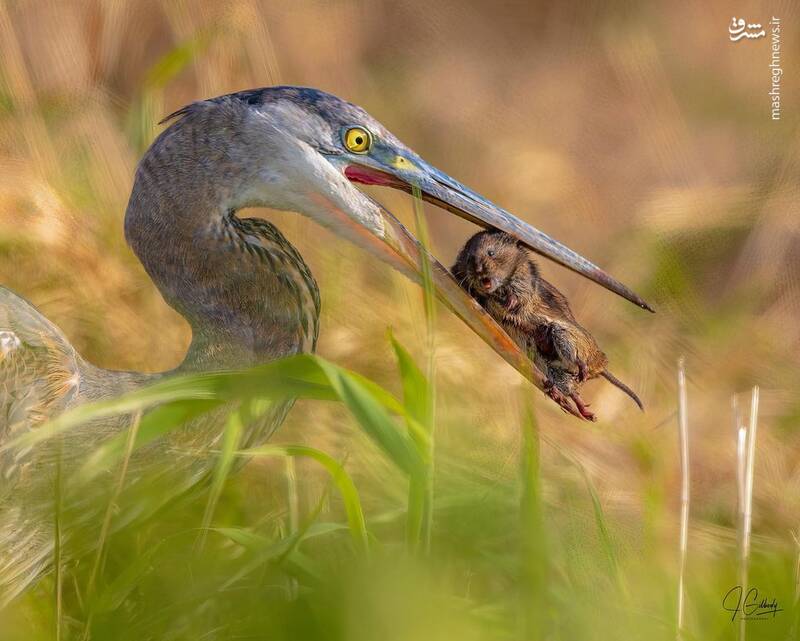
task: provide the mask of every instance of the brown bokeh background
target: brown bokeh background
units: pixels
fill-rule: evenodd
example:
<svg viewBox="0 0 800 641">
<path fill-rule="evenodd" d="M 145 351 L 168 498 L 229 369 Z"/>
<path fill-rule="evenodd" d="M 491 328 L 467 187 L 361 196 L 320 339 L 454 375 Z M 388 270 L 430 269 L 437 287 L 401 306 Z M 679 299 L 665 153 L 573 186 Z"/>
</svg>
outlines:
<svg viewBox="0 0 800 641">
<path fill-rule="evenodd" d="M 586 390 L 602 420 L 592 427 L 563 416 L 444 309 L 438 314 L 437 357 L 442 454 L 457 453 L 488 475 L 511 475 L 521 395 L 535 394 L 544 435 L 583 462 L 598 486 L 608 510 L 635 524 L 658 504 L 673 516 L 677 504 L 676 363 L 684 355 L 688 372 L 693 480 L 692 545 L 732 546 L 736 495 L 731 396 L 761 385 L 761 405 L 755 491 L 755 531 L 775 545 L 791 545 L 789 530 L 800 522 L 800 210 L 798 195 L 798 6 L 792 2 L 744 3 L 735 10 L 752 22 L 782 18 L 782 120 L 770 120 L 769 39 L 728 41 L 729 3 L 367 2 L 197 0 L 193 2 L 8 2 L 0 4 L 0 281 L 36 304 L 92 363 L 120 369 L 164 370 L 178 364 L 189 341 L 188 327 L 163 301 L 124 242 L 121 223 L 137 160 L 159 130 L 159 119 L 189 101 L 256 86 L 294 84 L 318 87 L 360 104 L 430 162 L 592 259 L 644 296 L 659 312 L 653 316 L 549 263 L 543 269 L 568 295 L 578 318 L 597 335 L 616 373 L 638 391 L 648 408 L 644 415 L 608 384 L 591 383 Z M 324 298 L 320 354 L 398 388 L 385 331 L 388 326 L 423 359 L 424 321 L 420 291 L 377 261 L 297 215 L 265 211 L 298 247 L 317 277 Z M 277 438 L 308 441 L 333 450 L 342 446 L 341 412 L 307 403 L 299 404 Z M 435 253 L 448 265 L 473 228 L 439 210 L 427 208 Z M 373 193 L 408 224 L 413 223 L 411 200 L 399 193 Z M 568 473 L 553 460 L 545 470 L 546 481 Z M 673 536 L 674 519 L 666 519 L 666 535 Z M 476 445 L 466 453 L 458 449 L 464 440 Z"/>
</svg>

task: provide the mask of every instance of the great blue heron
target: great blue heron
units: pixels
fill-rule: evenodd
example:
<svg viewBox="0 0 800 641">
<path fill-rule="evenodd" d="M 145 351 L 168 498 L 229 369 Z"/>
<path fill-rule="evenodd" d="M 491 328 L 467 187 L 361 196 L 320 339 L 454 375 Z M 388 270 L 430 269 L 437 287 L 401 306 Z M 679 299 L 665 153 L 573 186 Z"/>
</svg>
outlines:
<svg viewBox="0 0 800 641">
<path fill-rule="evenodd" d="M 419 275 L 423 249 L 397 220 L 352 183 L 383 185 L 407 191 L 418 188 L 422 198 L 479 225 L 508 231 L 538 252 L 646 308 L 644 301 L 584 258 L 435 169 L 360 108 L 325 92 L 307 88 L 270 87 L 231 94 L 185 106 L 167 119 L 173 123 L 155 140 L 140 162 L 125 218 L 125 237 L 168 304 L 185 317 L 192 327 L 192 341 L 185 359 L 173 374 L 249 366 L 300 352 L 313 351 L 318 336 L 320 303 L 317 285 L 301 256 L 270 222 L 236 216 L 243 207 L 261 206 L 304 214 L 413 277 Z M 76 404 L 111 397 L 147 384 L 164 375 L 102 370 L 83 360 L 62 333 L 23 299 L 0 287 L 0 445 Z M 30 452 L 0 454 L 0 602 L 19 593 L 44 571 L 52 554 L 51 484 L 53 476 L 53 449 L 42 447 Z M 461 290 L 443 267 L 434 261 L 433 279 L 438 296 L 515 367 L 525 371 L 527 360 L 496 324 Z M 130 419 L 96 422 L 67 434 L 59 452 L 66 470 L 98 443 L 125 428 Z M 190 485 L 208 471 L 209 459 L 170 458 L 170 441 L 146 454 Z M 289 406 L 283 403 L 247 428 L 247 442 L 264 441 L 282 420 Z M 222 426 L 207 420 L 193 427 L 192 439 L 217 441 Z"/>
</svg>

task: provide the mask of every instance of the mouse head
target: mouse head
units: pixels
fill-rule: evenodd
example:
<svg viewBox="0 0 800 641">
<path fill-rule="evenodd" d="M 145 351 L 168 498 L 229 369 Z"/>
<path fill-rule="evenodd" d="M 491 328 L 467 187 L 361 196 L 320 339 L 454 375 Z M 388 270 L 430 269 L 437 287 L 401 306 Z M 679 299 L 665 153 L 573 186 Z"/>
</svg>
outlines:
<svg viewBox="0 0 800 641">
<path fill-rule="evenodd" d="M 527 256 L 526 248 L 512 236 L 506 233 L 494 230 L 478 232 L 468 240 L 462 252 L 466 260 L 466 285 L 474 292 L 486 295 L 491 295 L 504 285 Z"/>
</svg>

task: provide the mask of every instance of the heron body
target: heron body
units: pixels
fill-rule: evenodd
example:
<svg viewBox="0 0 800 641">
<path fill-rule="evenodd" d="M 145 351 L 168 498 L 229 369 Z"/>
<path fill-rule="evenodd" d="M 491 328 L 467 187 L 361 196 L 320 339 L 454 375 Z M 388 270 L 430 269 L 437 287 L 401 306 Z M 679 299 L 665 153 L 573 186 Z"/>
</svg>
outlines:
<svg viewBox="0 0 800 641">
<path fill-rule="evenodd" d="M 65 478 L 97 445 L 130 426 L 131 417 L 97 420 L 29 450 L 2 447 L 24 432 L 34 430 L 59 413 L 86 402 L 112 398 L 172 374 L 247 367 L 315 348 L 319 330 L 320 300 L 317 284 L 300 255 L 272 223 L 238 215 L 245 207 L 260 206 L 302 213 L 410 275 L 418 275 L 424 251 L 392 215 L 355 187 L 354 183 L 380 184 L 409 191 L 414 184 L 426 199 L 476 223 L 512 233 L 533 248 L 643 306 L 647 305 L 632 292 L 580 256 L 430 166 L 360 108 L 324 92 L 296 87 L 274 87 L 236 93 L 195 103 L 178 111 L 139 163 L 125 218 L 125 237 L 163 297 L 192 327 L 192 340 L 183 362 L 173 371 L 156 374 L 112 371 L 95 367 L 80 356 L 60 330 L 22 298 L 0 287 L 0 604 L 17 595 L 49 568 L 53 552 L 53 483 L 58 459 Z M 222 434 L 221 410 L 190 421 L 184 428 L 133 452 L 128 476 L 134 483 L 152 473 L 167 474 L 173 486 L 189 488 L 207 475 L 215 460 L 211 453 Z M 525 358 L 503 332 L 459 287 L 433 257 L 435 285 L 440 298 L 512 364 L 521 369 Z M 265 441 L 283 420 L 291 402 L 276 404 L 244 430 L 245 445 Z M 77 522 L 90 527 L 99 521 L 97 512 L 81 504 L 73 510 Z"/>
</svg>

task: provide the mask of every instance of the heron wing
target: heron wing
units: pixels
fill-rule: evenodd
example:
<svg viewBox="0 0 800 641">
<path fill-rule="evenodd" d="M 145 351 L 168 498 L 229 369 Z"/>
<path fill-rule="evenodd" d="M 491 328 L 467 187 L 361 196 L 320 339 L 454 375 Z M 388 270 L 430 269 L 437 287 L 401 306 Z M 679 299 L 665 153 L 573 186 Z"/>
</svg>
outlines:
<svg viewBox="0 0 800 641">
<path fill-rule="evenodd" d="M 79 357 L 62 332 L 23 298 L 0 286 L 0 444 L 4 444 L 21 433 L 35 428 L 51 417 L 63 411 L 76 396 L 80 382 Z M 23 452 L 8 452 L 0 455 L 0 487 L 10 488 L 12 478 L 16 475 Z"/>
</svg>

